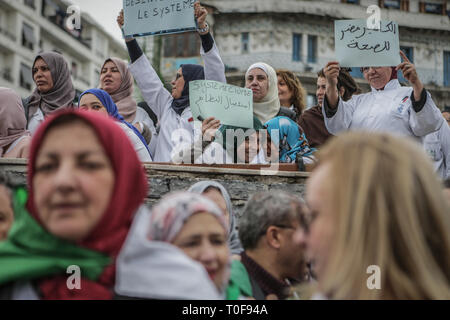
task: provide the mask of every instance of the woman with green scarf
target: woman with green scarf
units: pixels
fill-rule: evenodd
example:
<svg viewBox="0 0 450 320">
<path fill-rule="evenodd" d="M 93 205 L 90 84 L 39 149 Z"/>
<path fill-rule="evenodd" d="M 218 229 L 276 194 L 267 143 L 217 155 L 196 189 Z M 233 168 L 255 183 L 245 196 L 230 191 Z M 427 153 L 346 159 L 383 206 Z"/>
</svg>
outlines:
<svg viewBox="0 0 450 320">
<path fill-rule="evenodd" d="M 64 110 L 48 117 L 35 134 L 32 143 L 27 177 L 28 193 L 22 188 L 14 192 L 13 205 L 16 219 L 5 241 L 0 243 L 0 299 L 111 299 L 114 295 L 115 273 L 115 261 L 129 230 L 135 212 L 140 208 L 147 191 L 147 184 L 144 171 L 128 138 L 113 121 L 95 114 L 76 110 Z"/>
</svg>

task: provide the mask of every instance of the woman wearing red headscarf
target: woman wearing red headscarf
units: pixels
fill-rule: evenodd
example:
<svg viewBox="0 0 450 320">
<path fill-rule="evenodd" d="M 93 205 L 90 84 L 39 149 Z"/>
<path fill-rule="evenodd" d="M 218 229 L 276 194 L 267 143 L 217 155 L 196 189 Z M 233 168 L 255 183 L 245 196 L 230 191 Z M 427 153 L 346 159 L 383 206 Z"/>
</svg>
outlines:
<svg viewBox="0 0 450 320">
<path fill-rule="evenodd" d="M 408 59 L 404 53 L 399 52 L 404 61 L 396 67 L 367 67 L 361 68 L 365 79 L 371 85 L 371 92 L 359 95 L 354 95 L 349 101 L 343 101 L 339 98 L 337 90 L 337 79 L 340 67 L 338 62 L 329 62 L 323 70 L 327 81 L 325 98 L 323 104 L 323 110 L 325 122 L 328 131 L 334 135 L 346 130 L 364 129 L 372 131 L 385 132 L 420 138 L 439 129 L 444 121 L 431 96 L 425 89 L 419 78 L 414 65 Z M 402 87 L 397 79 L 397 70 L 402 71 L 404 77 L 413 87 Z"/>
<path fill-rule="evenodd" d="M 21 189 L 15 192 L 14 205 L 16 220 L 6 241 L 0 244 L 0 298 L 14 299 L 112 299 L 115 280 L 115 261 L 129 230 L 134 214 L 141 206 L 147 191 L 147 184 L 145 174 L 130 142 L 125 134 L 112 120 L 93 113 L 71 110 L 64 110 L 48 117 L 38 130 L 33 138 L 28 166 L 28 198 L 25 190 Z"/>
</svg>

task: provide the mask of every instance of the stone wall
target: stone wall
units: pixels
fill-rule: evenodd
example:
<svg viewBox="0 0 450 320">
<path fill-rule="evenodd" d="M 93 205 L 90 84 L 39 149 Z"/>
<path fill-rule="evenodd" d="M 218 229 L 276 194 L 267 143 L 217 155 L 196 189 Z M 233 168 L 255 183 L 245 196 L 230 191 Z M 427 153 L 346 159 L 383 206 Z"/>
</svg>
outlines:
<svg viewBox="0 0 450 320">
<path fill-rule="evenodd" d="M 298 195 L 304 195 L 305 183 L 309 174 L 305 172 L 263 172 L 259 170 L 251 169 L 236 169 L 212 167 L 197 167 L 157 164 L 145 164 L 145 166 L 150 188 L 145 201 L 149 205 L 155 203 L 165 194 L 172 191 L 185 190 L 198 181 L 207 180 L 215 180 L 223 184 L 230 194 L 235 210 L 236 215 L 239 216 L 246 201 L 252 194 L 259 191 L 282 190 L 288 191 Z M 26 160 L 8 159 L 0 159 L 0 173 L 5 171 L 14 184 L 19 185 L 26 185 Z"/>
</svg>

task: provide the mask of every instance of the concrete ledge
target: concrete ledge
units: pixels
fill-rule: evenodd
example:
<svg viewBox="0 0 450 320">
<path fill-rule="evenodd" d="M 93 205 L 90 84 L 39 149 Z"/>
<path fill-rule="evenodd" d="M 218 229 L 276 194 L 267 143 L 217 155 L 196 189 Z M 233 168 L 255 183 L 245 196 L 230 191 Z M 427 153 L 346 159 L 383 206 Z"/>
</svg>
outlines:
<svg viewBox="0 0 450 320">
<path fill-rule="evenodd" d="M 306 181 L 309 176 L 308 172 L 282 171 L 269 171 L 262 169 L 255 169 L 255 166 L 236 165 L 237 168 L 226 168 L 215 166 L 188 166 L 168 164 L 145 163 L 144 166 L 147 176 L 149 184 L 149 191 L 146 197 L 145 201 L 149 206 L 156 202 L 167 193 L 174 191 L 179 191 L 188 189 L 191 185 L 199 181 L 206 180 L 214 180 L 222 183 L 229 192 L 234 206 L 236 215 L 239 217 L 241 211 L 248 198 L 254 193 L 260 191 L 283 190 L 291 192 L 298 195 L 303 195 Z M 26 185 L 27 160 L 21 159 L 0 159 L 0 172 L 6 172 L 14 185 Z"/>
</svg>

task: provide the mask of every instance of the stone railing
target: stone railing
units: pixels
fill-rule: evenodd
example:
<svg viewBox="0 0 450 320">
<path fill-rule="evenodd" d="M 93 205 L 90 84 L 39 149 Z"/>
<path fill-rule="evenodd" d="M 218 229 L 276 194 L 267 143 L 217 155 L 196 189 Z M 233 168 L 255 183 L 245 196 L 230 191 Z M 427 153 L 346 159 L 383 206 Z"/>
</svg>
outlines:
<svg viewBox="0 0 450 320">
<path fill-rule="evenodd" d="M 187 189 L 193 184 L 199 181 L 206 180 L 214 180 L 222 183 L 229 192 L 232 200 L 236 215 L 239 216 L 241 211 L 247 200 L 252 194 L 259 191 L 284 190 L 299 195 L 303 195 L 306 181 L 309 175 L 307 172 L 289 171 L 265 171 L 257 166 L 240 165 L 224 167 L 212 166 L 187 166 L 167 164 L 157 164 L 149 163 L 144 165 L 147 175 L 149 183 L 149 191 L 145 201 L 148 205 L 152 205 L 168 192 L 183 190 Z M 26 185 L 26 160 L 12 159 L 0 159 L 0 172 L 6 172 L 14 185 Z"/>
</svg>

